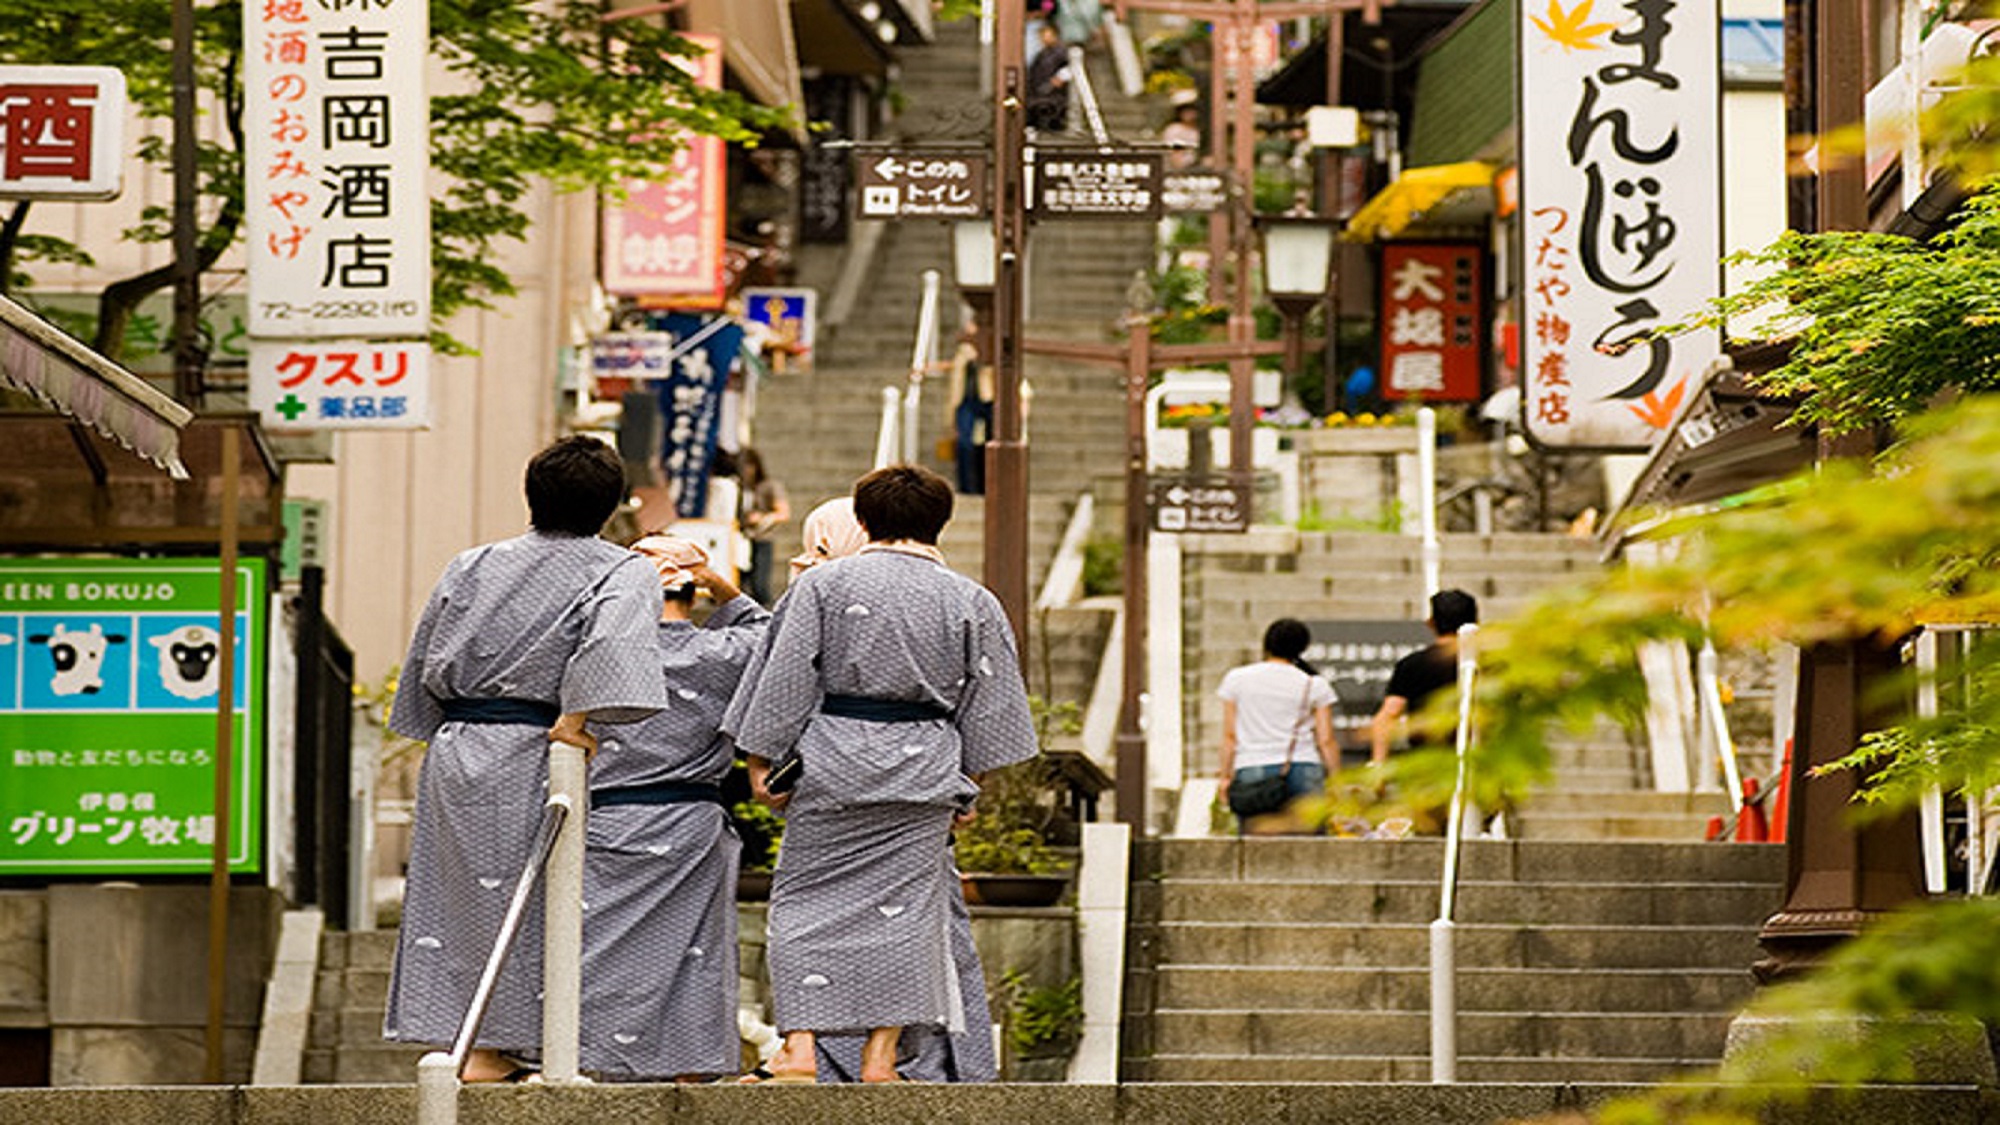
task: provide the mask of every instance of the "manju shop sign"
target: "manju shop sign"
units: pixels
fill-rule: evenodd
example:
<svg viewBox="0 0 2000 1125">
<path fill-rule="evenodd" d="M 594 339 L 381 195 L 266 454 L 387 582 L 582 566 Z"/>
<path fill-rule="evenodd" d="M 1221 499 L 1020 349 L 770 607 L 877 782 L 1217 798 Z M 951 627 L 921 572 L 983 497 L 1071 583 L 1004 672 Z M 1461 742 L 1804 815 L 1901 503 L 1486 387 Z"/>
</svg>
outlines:
<svg viewBox="0 0 2000 1125">
<path fill-rule="evenodd" d="M 186 874 L 208 870 L 214 837 L 213 796 L 219 679 L 218 563 L 214 560 L 62 560 L 0 562 L 0 876 L 66 874 Z M 241 561 L 237 577 L 229 861 L 233 871 L 255 871 L 260 861 L 266 619 L 264 560 Z"/>
<path fill-rule="evenodd" d="M 1384 245 L 1382 267 L 1382 366 L 1386 398 L 1471 403 L 1481 398 L 1483 251 L 1471 243 L 1389 243 Z"/>
<path fill-rule="evenodd" d="M 1593 0 L 1529 0 L 1522 4 L 1520 85 L 1521 219 L 1525 281 L 1523 320 L 1523 412 L 1528 434 L 1547 447 L 1643 450 L 1666 425 L 1719 345 L 1713 332 L 1649 339 L 1648 332 L 1694 312 L 1720 291 L 1718 28 L 1716 6 L 1664 0 L 1628 0 L 1617 7 L 1593 12 Z"/>
</svg>

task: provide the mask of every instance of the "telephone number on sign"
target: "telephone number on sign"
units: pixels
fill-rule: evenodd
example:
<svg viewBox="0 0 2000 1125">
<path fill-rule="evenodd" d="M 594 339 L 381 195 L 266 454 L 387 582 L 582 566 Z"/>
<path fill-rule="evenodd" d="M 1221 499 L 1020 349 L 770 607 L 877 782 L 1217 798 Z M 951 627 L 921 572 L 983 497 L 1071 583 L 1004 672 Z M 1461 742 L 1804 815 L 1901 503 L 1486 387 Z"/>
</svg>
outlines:
<svg viewBox="0 0 2000 1125">
<path fill-rule="evenodd" d="M 414 300 L 328 300 L 314 302 L 308 305 L 296 305 L 285 302 L 259 302 L 259 309 L 262 315 L 272 320 L 304 319 L 323 320 L 339 320 L 384 317 L 411 317 L 421 314 L 420 302 Z"/>
</svg>

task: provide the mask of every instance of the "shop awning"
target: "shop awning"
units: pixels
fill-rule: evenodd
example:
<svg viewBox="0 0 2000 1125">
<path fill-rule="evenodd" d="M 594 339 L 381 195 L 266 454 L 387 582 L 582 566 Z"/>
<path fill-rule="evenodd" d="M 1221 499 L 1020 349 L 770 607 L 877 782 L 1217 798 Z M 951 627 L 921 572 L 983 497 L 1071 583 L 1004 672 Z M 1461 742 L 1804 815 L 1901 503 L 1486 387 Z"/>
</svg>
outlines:
<svg viewBox="0 0 2000 1125">
<path fill-rule="evenodd" d="M 94 430 L 180 480 L 188 476 L 179 456 L 180 431 L 193 418 L 192 412 L 145 382 L 5 297 L 0 297 L 0 385 L 24 391 L 61 413 Z"/>
<path fill-rule="evenodd" d="M 1345 237 L 1354 242 L 1398 237 L 1415 227 L 1434 228 L 1467 226 L 1482 223 L 1492 210 L 1493 167 L 1483 162 L 1472 161 L 1410 169 L 1370 199 L 1349 221 Z"/>
<path fill-rule="evenodd" d="M 792 106 L 803 114 L 803 94 L 790 0 L 691 0 L 686 10 L 689 30 L 719 36 L 723 41 L 726 66 L 749 95 L 763 105 L 773 107 Z M 805 136 L 802 117 L 793 123 L 793 136 L 803 143 Z"/>
</svg>

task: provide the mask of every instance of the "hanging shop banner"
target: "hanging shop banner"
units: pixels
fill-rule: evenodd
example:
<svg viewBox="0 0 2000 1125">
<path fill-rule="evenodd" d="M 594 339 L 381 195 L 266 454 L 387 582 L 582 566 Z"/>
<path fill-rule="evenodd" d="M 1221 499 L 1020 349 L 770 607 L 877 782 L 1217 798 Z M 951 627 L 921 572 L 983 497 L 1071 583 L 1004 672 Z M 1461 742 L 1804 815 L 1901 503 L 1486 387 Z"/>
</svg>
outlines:
<svg viewBox="0 0 2000 1125">
<path fill-rule="evenodd" d="M 1593 21 L 1592 0 L 1551 0 L 1520 5 L 1520 205 L 1525 279 L 1523 409 L 1528 434 L 1546 447 L 1641 450 L 1649 446 L 1720 345 L 1712 331 L 1648 340 L 1647 332 L 1695 313 L 1720 292 L 1718 27 L 1716 5 L 1659 0 L 1629 0 Z"/>
<path fill-rule="evenodd" d="M 705 514 L 710 470 L 720 431 L 724 390 L 731 367 L 745 336 L 742 327 L 727 317 L 706 318 L 690 314 L 674 314 L 656 319 L 655 326 L 675 338 L 671 374 L 655 384 L 665 431 L 663 454 L 665 474 L 681 518 L 698 518 Z"/>
<path fill-rule="evenodd" d="M 609 293 L 696 307 L 720 307 L 724 297 L 725 146 L 718 137 L 697 135 L 688 137 L 661 180 L 627 183 L 625 200 L 607 204 L 602 217 L 603 286 Z M 700 56 L 680 59 L 704 88 L 720 89 L 723 70 L 722 42 L 715 35 L 684 35 L 704 50 Z"/>
<path fill-rule="evenodd" d="M 428 7 L 422 0 L 371 0 L 366 4 L 268 0 L 244 4 L 246 153 L 244 162 L 250 333 L 264 338 L 421 336 L 429 331 L 430 266 L 428 172 L 429 110 L 424 81 L 428 51 Z"/>
<path fill-rule="evenodd" d="M 250 405 L 272 429 L 425 429 L 431 424 L 430 349 L 428 343 L 405 341 L 378 342 L 354 341 L 299 343 L 252 340 L 248 381 Z"/>
<path fill-rule="evenodd" d="M 127 86 L 121 71 L 108 67 L 0 65 L 0 199 L 105 200 L 120 194 L 124 161 L 123 132 L 127 106 Z"/>
<path fill-rule="evenodd" d="M 1382 366 L 1385 398 L 1436 402 L 1476 402 L 1482 397 L 1482 294 L 1484 258 L 1481 246 L 1469 243 L 1390 243 L 1383 246 L 1381 311 Z"/>
<path fill-rule="evenodd" d="M 70 559 L 0 561 L 0 832 L 0 876 L 68 874 L 190 874 L 209 870 L 214 833 L 213 794 L 219 682 L 219 563 L 215 560 L 94 560 Z M 255 871 L 260 861 L 267 596 L 264 559 L 244 559 L 237 568 L 229 858 L 232 871 Z"/>
</svg>

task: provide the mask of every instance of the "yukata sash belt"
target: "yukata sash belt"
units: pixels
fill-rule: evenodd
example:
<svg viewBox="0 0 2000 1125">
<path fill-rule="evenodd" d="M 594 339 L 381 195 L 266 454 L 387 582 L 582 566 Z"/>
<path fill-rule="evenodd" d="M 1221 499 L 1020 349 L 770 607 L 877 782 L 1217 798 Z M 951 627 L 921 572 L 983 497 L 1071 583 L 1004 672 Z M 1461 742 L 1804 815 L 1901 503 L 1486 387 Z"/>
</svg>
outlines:
<svg viewBox="0 0 2000 1125">
<path fill-rule="evenodd" d="M 820 709 L 823 714 L 875 722 L 911 722 L 935 720 L 950 720 L 954 715 L 949 709 L 921 701 L 887 699 L 861 696 L 830 694 L 823 698 Z"/>
<path fill-rule="evenodd" d="M 512 724 L 553 726 L 562 714 L 556 705 L 534 700 L 493 697 L 489 698 L 461 698 L 442 701 L 442 708 L 446 721 L 474 724 Z"/>
<path fill-rule="evenodd" d="M 591 792 L 591 808 L 630 805 L 650 806 L 710 802 L 727 807 L 719 784 L 680 780 L 669 780 L 653 783 L 596 789 Z"/>
</svg>

